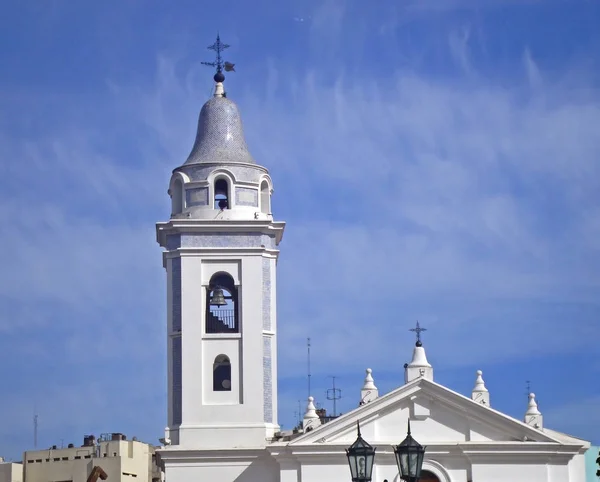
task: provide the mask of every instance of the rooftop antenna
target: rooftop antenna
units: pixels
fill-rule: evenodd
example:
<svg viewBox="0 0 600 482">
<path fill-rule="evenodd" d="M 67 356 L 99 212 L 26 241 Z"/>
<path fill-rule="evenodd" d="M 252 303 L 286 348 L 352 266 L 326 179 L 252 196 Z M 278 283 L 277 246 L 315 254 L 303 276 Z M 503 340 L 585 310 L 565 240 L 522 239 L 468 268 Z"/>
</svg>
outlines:
<svg viewBox="0 0 600 482">
<path fill-rule="evenodd" d="M 38 439 L 38 417 L 37 410 L 38 409 L 34 408 L 33 424 L 34 434 L 33 432 L 34 442 L 34 449 L 37 449 Z"/>
<path fill-rule="evenodd" d="M 308 380 L 308 397 L 312 396 L 311 395 L 311 361 L 310 357 L 311 355 L 310 351 L 311 347 L 311 340 L 309 336 L 307 339 L 307 360 Z"/>
<path fill-rule="evenodd" d="M 332 380 L 332 388 L 328 389 L 327 392 L 326 396 L 328 400 L 332 400 L 333 402 L 333 417 L 337 417 L 337 403 L 336 405 L 337 400 L 341 399 L 341 390 L 338 388 L 336 388 L 335 381 L 336 377 L 335 376 L 331 376 Z"/>
</svg>

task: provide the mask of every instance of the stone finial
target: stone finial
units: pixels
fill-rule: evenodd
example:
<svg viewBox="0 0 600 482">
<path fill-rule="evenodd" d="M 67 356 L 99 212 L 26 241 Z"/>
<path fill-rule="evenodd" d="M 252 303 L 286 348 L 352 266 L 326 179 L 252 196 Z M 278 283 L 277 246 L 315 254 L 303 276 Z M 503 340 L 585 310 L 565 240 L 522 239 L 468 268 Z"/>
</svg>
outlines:
<svg viewBox="0 0 600 482">
<path fill-rule="evenodd" d="M 172 442 L 170 438 L 170 429 L 167 425 L 164 430 L 164 438 L 159 439 L 159 440 L 163 446 L 167 446 L 171 445 Z"/>
<path fill-rule="evenodd" d="M 378 398 L 378 390 L 374 383 L 374 380 L 372 376 L 372 371 L 369 367 L 366 370 L 366 376 L 364 380 L 364 384 L 361 390 L 361 399 L 359 405 L 362 405 L 370 402 Z"/>
<path fill-rule="evenodd" d="M 489 392 L 485 385 L 484 381 L 482 377 L 482 370 L 477 370 L 476 374 L 476 378 L 475 385 L 472 391 L 472 400 L 489 407 L 490 405 L 490 397 Z"/>
<path fill-rule="evenodd" d="M 429 363 L 426 356 L 425 350 L 420 340 L 415 345 L 411 362 L 405 365 L 405 384 L 419 378 L 425 378 L 433 381 L 433 368 Z"/>
<path fill-rule="evenodd" d="M 535 397 L 535 393 L 530 393 L 529 396 L 528 408 L 525 414 L 524 421 L 526 424 L 541 430 L 543 427 L 543 416 L 539 410 Z"/>
<path fill-rule="evenodd" d="M 316 412 L 316 408 L 314 404 L 314 398 L 311 396 L 309 396 L 306 411 L 303 420 L 303 429 L 306 431 L 311 430 L 321 425 L 321 420 Z"/>
</svg>

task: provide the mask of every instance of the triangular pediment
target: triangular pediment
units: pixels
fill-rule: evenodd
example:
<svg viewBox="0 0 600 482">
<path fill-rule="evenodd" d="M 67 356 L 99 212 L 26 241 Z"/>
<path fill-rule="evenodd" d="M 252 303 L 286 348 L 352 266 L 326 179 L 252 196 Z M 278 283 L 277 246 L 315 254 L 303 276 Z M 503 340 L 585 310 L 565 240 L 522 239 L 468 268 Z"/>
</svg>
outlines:
<svg viewBox="0 0 600 482">
<path fill-rule="evenodd" d="M 422 378 L 413 381 L 291 441 L 289 445 L 301 445 L 320 443 L 349 446 L 356 438 L 356 425 L 359 420 L 363 438 L 374 444 L 398 444 L 406 435 L 408 418 L 410 418 L 413 436 L 423 445 L 477 442 L 520 442 L 525 440 L 541 442 L 560 443 L 558 439 L 488 407 L 480 404 L 443 386 L 429 380 Z"/>
</svg>

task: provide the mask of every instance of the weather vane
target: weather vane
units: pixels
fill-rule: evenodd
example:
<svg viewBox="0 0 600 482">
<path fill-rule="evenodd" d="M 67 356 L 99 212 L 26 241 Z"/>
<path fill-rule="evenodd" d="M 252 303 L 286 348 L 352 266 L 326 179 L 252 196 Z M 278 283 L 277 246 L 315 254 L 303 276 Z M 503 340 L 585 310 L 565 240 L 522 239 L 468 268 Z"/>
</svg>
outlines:
<svg viewBox="0 0 600 482">
<path fill-rule="evenodd" d="M 419 323 L 417 320 L 416 327 L 409 330 L 416 333 L 417 341 L 417 343 L 420 347 L 421 343 L 421 333 L 428 330 L 425 328 L 421 328 Z"/>
<path fill-rule="evenodd" d="M 222 51 L 230 47 L 230 45 L 221 42 L 219 34 L 217 34 L 216 42 L 206 48 L 216 51 L 216 60 L 213 62 L 201 62 L 202 64 L 207 66 L 216 67 L 216 73 L 214 77 L 215 82 L 222 82 L 226 79 L 223 73 L 222 73 L 224 69 L 226 72 L 233 71 L 235 72 L 234 64 L 223 60 L 221 54 Z"/>
</svg>

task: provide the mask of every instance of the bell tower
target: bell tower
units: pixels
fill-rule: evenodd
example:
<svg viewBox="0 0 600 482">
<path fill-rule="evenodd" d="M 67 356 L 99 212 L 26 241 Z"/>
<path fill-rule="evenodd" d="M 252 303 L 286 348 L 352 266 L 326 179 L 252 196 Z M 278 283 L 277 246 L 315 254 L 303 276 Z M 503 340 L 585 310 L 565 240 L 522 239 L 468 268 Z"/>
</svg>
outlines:
<svg viewBox="0 0 600 482">
<path fill-rule="evenodd" d="M 195 142 L 185 163 L 173 171 L 169 185 L 172 212 L 170 220 L 156 224 L 158 242 L 163 249 L 163 263 L 167 276 L 168 427 L 165 437 L 173 447 L 187 450 L 225 448 L 262 448 L 279 428 L 277 421 L 277 375 L 276 266 L 285 223 L 274 220 L 271 211 L 272 180 L 267 169 L 257 164 L 248 150 L 237 105 L 225 96 L 223 66 L 220 53 L 227 46 L 218 39 L 211 48 L 217 52 L 217 62 L 208 64 L 216 67 L 214 95 L 201 108 Z"/>
</svg>

